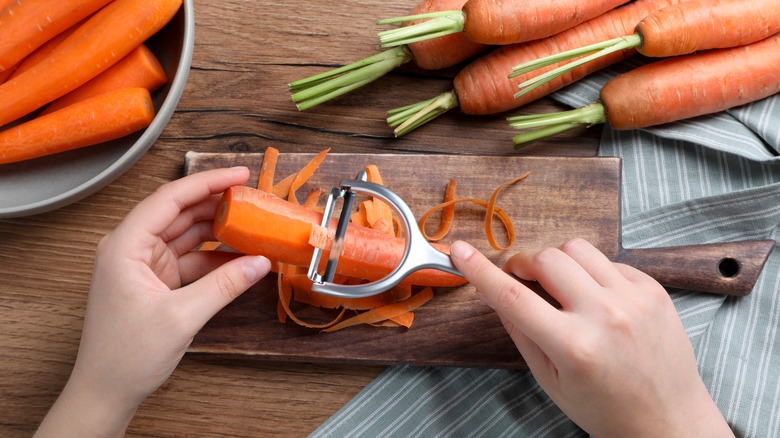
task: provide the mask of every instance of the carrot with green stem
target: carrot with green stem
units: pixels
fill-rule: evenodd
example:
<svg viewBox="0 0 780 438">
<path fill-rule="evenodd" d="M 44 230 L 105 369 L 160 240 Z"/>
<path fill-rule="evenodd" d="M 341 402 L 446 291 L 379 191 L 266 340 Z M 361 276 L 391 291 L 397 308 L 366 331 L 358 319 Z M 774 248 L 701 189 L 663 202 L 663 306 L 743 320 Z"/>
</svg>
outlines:
<svg viewBox="0 0 780 438">
<path fill-rule="evenodd" d="M 780 36 L 775 35 L 755 43 L 728 49 L 715 49 L 702 53 L 668 58 L 645 65 L 609 80 L 601 89 L 599 101 L 577 109 L 553 114 L 509 117 L 510 125 L 517 129 L 529 129 L 513 138 L 517 148 L 533 141 L 571 128 L 606 123 L 616 130 L 637 129 L 714 113 L 761 99 L 780 92 Z"/>
<path fill-rule="evenodd" d="M 0 132 L 0 164 L 12 163 L 97 144 L 123 137 L 148 126 L 154 118 L 154 108 L 149 92 L 144 88 L 127 88 L 109 92 L 87 99 L 55 112 L 35 118 Z"/>
<path fill-rule="evenodd" d="M 75 89 L 111 66 L 167 24 L 181 6 L 182 0 L 114 0 L 96 13 L 63 42 L 44 60 L 27 71 L 0 85 L 0 126 L 20 118 Z"/>
<path fill-rule="evenodd" d="M 554 79 L 520 98 L 514 97 L 516 87 L 526 77 L 506 78 L 512 67 L 518 64 L 565 50 L 623 35 L 629 32 L 648 14 L 662 7 L 679 2 L 681 0 L 639 0 L 612 10 L 572 28 L 552 36 L 524 43 L 502 46 L 468 64 L 454 79 L 454 89 L 428 100 L 388 111 L 388 121 L 396 136 L 402 136 L 454 108 L 459 108 L 465 114 L 482 115 L 499 113 L 514 109 L 558 90 L 593 72 L 624 59 L 636 52 L 632 50 L 619 51 L 582 66 Z"/>
<path fill-rule="evenodd" d="M 575 59 L 519 84 L 517 97 L 570 70 L 616 51 L 635 49 L 643 55 L 650 57 L 664 57 L 684 55 L 703 50 L 741 46 L 762 40 L 780 31 L 780 0 L 754 0 L 747 2 L 743 0 L 693 0 L 660 9 L 647 16 L 634 28 L 634 33 L 535 60 L 513 67 L 510 78 L 553 64 Z"/>
<path fill-rule="evenodd" d="M 484 44 L 501 45 L 513 44 L 546 37 L 568 29 L 626 3 L 629 0 L 511 0 L 499 2 L 494 0 L 468 0 L 461 9 L 406 16 L 380 20 L 378 24 L 400 23 L 428 19 L 426 21 L 406 27 L 379 32 L 381 47 L 391 47 L 423 41 L 453 34 L 463 33 L 468 40 Z"/>
<path fill-rule="evenodd" d="M 0 11 L 0 72 L 10 68 L 54 36 L 67 29 L 106 5 L 112 0 L 46 0 L 30 1 L 16 0 Z"/>
<path fill-rule="evenodd" d="M 460 35 L 453 35 L 433 41 L 425 41 L 392 48 L 358 61 L 329 71 L 292 82 L 288 86 L 293 101 L 299 110 L 305 110 L 362 87 L 382 77 L 401 66 L 410 62 L 425 70 L 436 70 L 450 67 L 467 60 L 485 50 L 487 46 L 473 42 Z M 416 14 L 462 7 L 466 0 L 423 0 L 411 12 Z"/>
</svg>

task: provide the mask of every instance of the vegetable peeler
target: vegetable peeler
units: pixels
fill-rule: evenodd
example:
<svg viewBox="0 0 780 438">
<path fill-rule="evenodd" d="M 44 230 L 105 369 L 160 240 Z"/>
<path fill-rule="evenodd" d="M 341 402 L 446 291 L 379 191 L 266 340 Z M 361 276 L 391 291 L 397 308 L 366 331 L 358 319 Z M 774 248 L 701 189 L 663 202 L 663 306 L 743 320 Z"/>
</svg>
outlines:
<svg viewBox="0 0 780 438">
<path fill-rule="evenodd" d="M 354 180 L 342 180 L 339 187 L 332 187 L 325 205 L 321 227 L 329 228 L 336 205 L 341 198 L 343 203 L 324 273 L 320 274 L 318 270 L 323 252 L 323 248 L 315 248 L 308 271 L 308 278 L 313 281 L 312 290 L 318 293 L 345 298 L 357 298 L 371 296 L 384 292 L 399 284 L 406 277 L 417 270 L 431 268 L 462 276 L 454 266 L 449 256 L 430 245 L 416 225 L 416 219 L 410 207 L 395 193 L 384 186 L 367 181 L 366 171 L 360 171 Z M 334 277 L 357 193 L 363 193 L 379 198 L 387 203 L 399 215 L 401 226 L 406 237 L 405 250 L 400 263 L 392 272 L 382 279 L 360 285 L 339 285 L 332 282 Z"/>
</svg>

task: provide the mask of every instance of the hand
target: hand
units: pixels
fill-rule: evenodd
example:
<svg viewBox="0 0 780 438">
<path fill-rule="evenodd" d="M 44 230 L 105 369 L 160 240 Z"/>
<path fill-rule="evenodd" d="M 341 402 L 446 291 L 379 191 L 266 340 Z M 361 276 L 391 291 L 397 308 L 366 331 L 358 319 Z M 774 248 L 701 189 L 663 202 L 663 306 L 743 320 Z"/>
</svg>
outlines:
<svg viewBox="0 0 780 438">
<path fill-rule="evenodd" d="M 177 365 L 197 332 L 213 315 L 269 272 L 271 263 L 263 257 L 241 256 L 221 252 L 191 251 L 204 241 L 213 240 L 212 223 L 220 193 L 230 186 L 244 183 L 250 174 L 246 168 L 231 168 L 198 173 L 164 185 L 134 208 L 114 231 L 105 236 L 98 244 L 91 288 L 89 294 L 81 342 L 73 372 L 62 394 L 40 427 L 38 434 L 62 436 L 122 435 L 139 404 L 168 378 Z"/>
<path fill-rule="evenodd" d="M 480 299 L 495 310 L 540 385 L 555 403 L 577 424 L 591 434 L 599 437 L 622 436 L 672 436 L 701 437 L 734 436 L 708 393 L 698 372 L 693 349 L 671 299 L 663 287 L 647 275 L 629 266 L 611 262 L 597 249 L 582 239 L 574 239 L 558 249 L 550 248 L 531 253 L 520 253 L 508 259 L 503 271 L 466 243 L 457 241 L 451 248 L 454 264 L 476 288 Z M 538 282 L 561 306 L 554 306 L 516 279 Z"/>
</svg>

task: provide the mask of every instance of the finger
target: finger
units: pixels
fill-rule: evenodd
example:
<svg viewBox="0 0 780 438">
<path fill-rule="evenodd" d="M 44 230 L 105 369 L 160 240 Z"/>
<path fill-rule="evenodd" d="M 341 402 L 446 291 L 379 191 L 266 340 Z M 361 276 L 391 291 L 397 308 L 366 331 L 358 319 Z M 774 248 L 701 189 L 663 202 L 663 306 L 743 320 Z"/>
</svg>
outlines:
<svg viewBox="0 0 780 438">
<path fill-rule="evenodd" d="M 617 286 L 624 284 L 625 280 L 624 276 L 606 256 L 589 242 L 581 238 L 577 238 L 569 241 L 561 246 L 561 250 L 568 255 L 575 261 L 597 282 L 604 287 Z"/>
<path fill-rule="evenodd" d="M 547 339 L 548 333 L 553 333 L 558 320 L 558 311 L 542 298 L 496 266 L 482 254 L 467 243 L 459 241 L 451 245 L 451 254 L 454 265 L 469 281 L 476 288 L 478 296 L 501 316 L 509 321 L 521 332 L 538 343 L 543 339 Z"/>
<path fill-rule="evenodd" d="M 180 301 L 177 305 L 193 320 L 194 327 L 200 328 L 220 310 L 239 296 L 267 274 L 272 266 L 267 258 L 260 256 L 242 256 L 226 263 L 194 282 L 180 289 L 182 293 L 173 295 Z"/>
<path fill-rule="evenodd" d="M 213 222 L 209 220 L 203 220 L 192 225 L 177 237 L 167 242 L 168 246 L 177 256 L 181 256 L 189 252 L 205 241 L 211 241 L 215 239 L 213 235 Z"/>
<path fill-rule="evenodd" d="M 192 174 L 164 185 L 138 204 L 127 216 L 122 225 L 127 226 L 129 233 L 145 233 L 153 235 L 160 235 L 171 225 L 183 210 L 205 200 L 211 196 L 222 192 L 231 186 L 245 183 L 249 176 L 249 170 L 245 167 L 233 167 L 235 168 L 217 169 Z"/>
<path fill-rule="evenodd" d="M 534 252 L 520 252 L 511 257 L 506 263 L 504 269 L 508 272 L 520 278 L 527 280 L 537 281 L 547 293 L 551 296 L 565 309 L 579 306 L 591 302 L 598 297 L 601 286 L 574 260 L 567 254 L 556 248 L 545 248 Z"/>
<path fill-rule="evenodd" d="M 228 262 L 242 256 L 242 254 L 238 253 L 223 251 L 192 251 L 179 257 L 179 275 L 182 284 L 188 284 L 199 279 Z"/>
<path fill-rule="evenodd" d="M 164 231 L 160 234 L 160 238 L 167 242 L 176 238 L 186 231 L 196 223 L 203 221 L 207 221 L 212 222 L 215 216 L 217 207 L 222 195 L 212 195 L 205 200 L 182 211 Z"/>
</svg>

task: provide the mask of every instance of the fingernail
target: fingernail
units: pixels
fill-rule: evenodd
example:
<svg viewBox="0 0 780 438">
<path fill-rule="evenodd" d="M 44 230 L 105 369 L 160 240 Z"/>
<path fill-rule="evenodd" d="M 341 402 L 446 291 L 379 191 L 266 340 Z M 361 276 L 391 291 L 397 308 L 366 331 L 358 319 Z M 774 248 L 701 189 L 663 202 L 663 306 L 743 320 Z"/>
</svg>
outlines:
<svg viewBox="0 0 780 438">
<path fill-rule="evenodd" d="M 452 244 L 451 249 L 451 255 L 456 258 L 462 260 L 466 260 L 472 256 L 475 250 L 472 246 L 465 242 L 461 241 L 457 241 Z"/>
<path fill-rule="evenodd" d="M 249 257 L 244 263 L 243 267 L 247 280 L 254 283 L 267 275 L 271 267 L 270 261 L 266 257 L 260 256 Z"/>
</svg>

